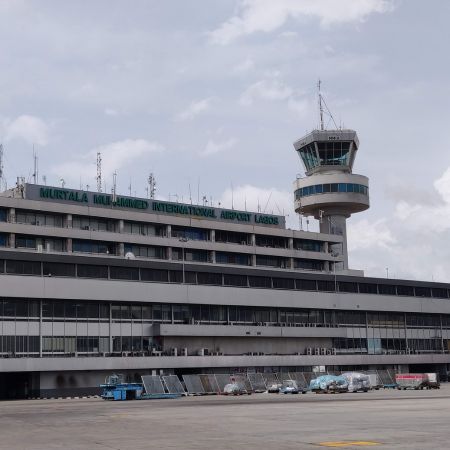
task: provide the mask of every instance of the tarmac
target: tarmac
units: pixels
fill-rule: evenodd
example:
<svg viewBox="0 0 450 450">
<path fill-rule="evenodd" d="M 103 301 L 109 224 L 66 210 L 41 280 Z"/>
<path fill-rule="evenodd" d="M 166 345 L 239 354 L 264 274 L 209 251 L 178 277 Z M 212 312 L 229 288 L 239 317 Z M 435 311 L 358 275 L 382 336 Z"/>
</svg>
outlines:
<svg viewBox="0 0 450 450">
<path fill-rule="evenodd" d="M 237 397 L 214 396 L 186 397 L 175 399 L 114 402 L 98 398 L 80 399 L 30 400 L 0 401 L 0 449 L 11 450 L 76 450 L 80 449 L 103 450 L 194 449 L 199 450 L 244 449 L 248 450 L 344 448 L 417 449 L 450 449 L 450 385 L 444 384 L 440 390 L 413 391 L 384 390 L 365 393 L 286 395 L 263 393 Z"/>
</svg>

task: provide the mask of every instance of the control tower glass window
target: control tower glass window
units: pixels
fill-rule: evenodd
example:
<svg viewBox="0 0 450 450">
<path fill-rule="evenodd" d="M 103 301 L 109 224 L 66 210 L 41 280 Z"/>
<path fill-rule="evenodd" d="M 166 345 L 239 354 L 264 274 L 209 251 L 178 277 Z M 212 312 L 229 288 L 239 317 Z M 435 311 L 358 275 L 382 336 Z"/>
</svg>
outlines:
<svg viewBox="0 0 450 450">
<path fill-rule="evenodd" d="M 315 145 L 314 143 L 311 143 L 303 147 L 299 150 L 300 155 L 305 166 L 307 171 L 311 170 L 313 168 L 318 166 L 319 165 L 319 161 Z"/>
<path fill-rule="evenodd" d="M 349 165 L 350 142 L 318 142 L 318 150 L 320 161 L 320 165 Z"/>
</svg>

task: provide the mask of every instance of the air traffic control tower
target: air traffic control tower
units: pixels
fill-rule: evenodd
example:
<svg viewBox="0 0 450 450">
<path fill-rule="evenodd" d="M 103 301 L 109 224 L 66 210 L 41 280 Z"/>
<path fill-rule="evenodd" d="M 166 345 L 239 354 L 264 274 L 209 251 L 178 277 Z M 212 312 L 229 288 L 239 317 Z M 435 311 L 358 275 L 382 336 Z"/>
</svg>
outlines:
<svg viewBox="0 0 450 450">
<path fill-rule="evenodd" d="M 300 157 L 305 168 L 305 177 L 299 178 L 294 182 L 296 212 L 305 216 L 312 216 L 320 222 L 320 232 L 343 235 L 343 244 L 335 244 L 328 250 L 335 256 L 343 255 L 343 262 L 337 263 L 331 270 L 339 271 L 348 269 L 347 241 L 346 232 L 346 220 L 352 214 L 369 209 L 368 177 L 351 173 L 359 143 L 356 131 L 344 129 L 324 130 L 322 121 L 320 130 L 315 130 L 295 142 L 294 147 Z"/>
</svg>

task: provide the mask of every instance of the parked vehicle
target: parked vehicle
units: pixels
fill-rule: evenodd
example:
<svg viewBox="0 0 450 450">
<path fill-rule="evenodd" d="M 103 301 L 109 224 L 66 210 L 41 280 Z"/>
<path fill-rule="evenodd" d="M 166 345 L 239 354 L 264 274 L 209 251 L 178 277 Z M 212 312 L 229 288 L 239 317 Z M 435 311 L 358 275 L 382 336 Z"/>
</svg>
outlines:
<svg viewBox="0 0 450 450">
<path fill-rule="evenodd" d="M 365 374 L 357 372 L 346 372 L 341 374 L 347 380 L 348 384 L 348 392 L 368 392 L 371 388 L 369 376 Z"/>
<path fill-rule="evenodd" d="M 279 393 L 282 386 L 282 384 L 280 383 L 272 383 L 272 384 L 268 386 L 267 392 L 270 393 Z"/>
<path fill-rule="evenodd" d="M 413 389 L 417 390 L 428 389 L 436 389 L 441 388 L 436 373 L 419 373 L 417 374 L 397 374 L 395 379 L 396 379 L 397 388 L 400 390 Z"/>
<path fill-rule="evenodd" d="M 310 385 L 310 390 L 317 393 L 335 393 L 348 392 L 348 383 L 345 377 L 341 376 L 329 375 L 323 375 L 311 380 Z"/>
<path fill-rule="evenodd" d="M 244 387 L 237 383 L 230 383 L 226 385 L 225 386 L 223 390 L 223 395 L 249 395 L 252 393 L 251 392 L 244 388 Z"/>
<path fill-rule="evenodd" d="M 297 383 L 293 380 L 288 379 L 290 380 L 283 380 L 282 385 L 279 391 L 282 394 L 297 394 L 299 393 L 299 389 Z"/>
</svg>

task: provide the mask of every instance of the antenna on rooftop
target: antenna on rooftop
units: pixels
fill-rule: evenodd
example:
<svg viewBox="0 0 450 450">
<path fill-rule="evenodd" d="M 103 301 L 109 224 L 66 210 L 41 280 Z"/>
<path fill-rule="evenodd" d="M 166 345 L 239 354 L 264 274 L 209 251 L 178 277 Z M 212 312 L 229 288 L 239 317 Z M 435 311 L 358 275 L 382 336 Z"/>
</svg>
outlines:
<svg viewBox="0 0 450 450">
<path fill-rule="evenodd" d="M 156 188 L 156 181 L 155 177 L 153 173 L 150 173 L 150 174 L 147 181 L 148 181 L 148 194 L 150 199 L 154 199 L 155 198 Z"/>
<path fill-rule="evenodd" d="M 113 174 L 113 180 L 112 195 L 112 199 L 113 205 L 116 201 L 117 197 L 117 173 L 116 170 Z"/>
<path fill-rule="evenodd" d="M 321 88 L 321 82 L 320 77 L 317 84 L 318 92 L 318 102 L 319 106 L 320 126 L 320 130 L 324 130 L 323 111 L 322 99 Z"/>
<path fill-rule="evenodd" d="M 37 184 L 39 178 L 38 175 L 38 157 L 36 153 L 33 144 L 33 157 L 34 167 L 33 176 L 32 174 L 34 184 Z"/>
<path fill-rule="evenodd" d="M 101 193 L 102 191 L 102 170 L 101 166 L 102 162 L 101 153 L 99 152 L 97 152 L 97 174 L 96 178 L 97 182 L 97 192 Z"/>
<path fill-rule="evenodd" d="M 4 149 L 3 144 L 0 144 L 0 188 L 3 188 L 4 181 L 3 162 L 3 157 Z"/>
<path fill-rule="evenodd" d="M 326 125 L 324 123 L 324 111 L 329 116 L 333 123 L 336 129 L 339 129 L 331 112 L 326 103 L 321 91 L 321 86 L 322 82 L 319 78 L 317 85 L 318 91 L 318 104 L 319 108 L 320 126 L 320 130 L 323 131 L 326 129 Z"/>
</svg>

